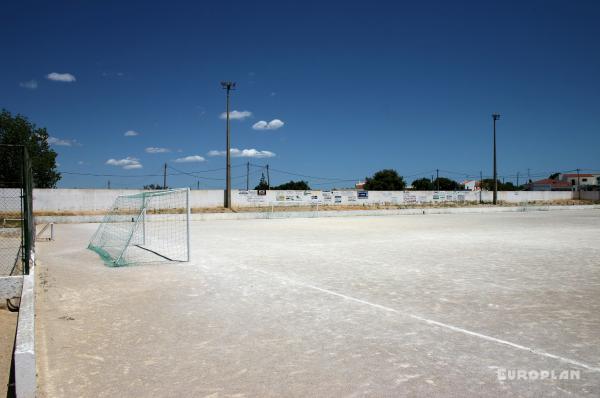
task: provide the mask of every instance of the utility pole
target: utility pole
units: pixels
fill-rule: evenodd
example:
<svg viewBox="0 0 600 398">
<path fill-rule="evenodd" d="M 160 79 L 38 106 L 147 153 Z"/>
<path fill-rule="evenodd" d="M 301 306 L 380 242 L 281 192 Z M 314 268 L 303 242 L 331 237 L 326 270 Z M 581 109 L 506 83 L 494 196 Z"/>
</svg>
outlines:
<svg viewBox="0 0 600 398">
<path fill-rule="evenodd" d="M 226 90 L 226 157 L 226 187 L 225 208 L 231 209 L 231 175 L 230 132 L 230 90 L 235 89 L 236 83 L 229 81 L 225 81 L 221 83 L 222 88 Z"/>
<path fill-rule="evenodd" d="M 480 171 L 480 193 L 479 197 L 480 195 L 479 201 L 481 205 L 483 203 L 482 196 L 483 184 L 483 180 L 482 171 Z"/>
<path fill-rule="evenodd" d="M 578 168 L 576 169 L 577 173 L 577 184 L 578 196 L 578 200 L 581 200 L 581 196 L 580 181 L 580 169 Z"/>
<path fill-rule="evenodd" d="M 497 167 L 496 144 L 496 121 L 500 118 L 500 114 L 496 113 L 492 113 L 493 123 L 493 173 L 494 185 L 493 200 L 493 204 L 496 205 L 497 203 Z"/>
<path fill-rule="evenodd" d="M 249 190 L 249 175 L 250 163 L 248 160 L 247 165 L 246 188 L 246 190 Z"/>
<path fill-rule="evenodd" d="M 164 165 L 163 178 L 163 190 L 166 190 L 167 188 L 167 164 L 166 161 Z"/>
<path fill-rule="evenodd" d="M 436 179 L 437 187 L 437 191 L 439 191 L 439 169 L 436 169 Z"/>
<path fill-rule="evenodd" d="M 267 184 L 270 190 L 270 177 L 269 170 L 269 166 L 267 163 L 266 167 L 267 177 Z"/>
</svg>

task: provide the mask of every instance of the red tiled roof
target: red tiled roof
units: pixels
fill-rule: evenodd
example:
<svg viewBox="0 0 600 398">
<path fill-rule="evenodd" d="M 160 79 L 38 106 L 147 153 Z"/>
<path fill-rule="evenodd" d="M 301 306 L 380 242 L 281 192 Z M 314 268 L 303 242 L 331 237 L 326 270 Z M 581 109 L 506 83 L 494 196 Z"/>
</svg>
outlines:
<svg viewBox="0 0 600 398">
<path fill-rule="evenodd" d="M 534 185 L 550 185 L 556 187 L 570 187 L 571 185 L 569 182 L 565 181 L 555 180 L 547 178 L 547 179 L 538 180 L 533 182 Z"/>
</svg>

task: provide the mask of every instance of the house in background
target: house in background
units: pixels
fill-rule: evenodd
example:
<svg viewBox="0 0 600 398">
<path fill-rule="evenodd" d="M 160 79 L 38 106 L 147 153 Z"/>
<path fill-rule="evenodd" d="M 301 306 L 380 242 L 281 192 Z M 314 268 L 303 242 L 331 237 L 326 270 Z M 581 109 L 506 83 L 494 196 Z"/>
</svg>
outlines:
<svg viewBox="0 0 600 398">
<path fill-rule="evenodd" d="M 472 191 L 477 191 L 481 190 L 481 188 L 480 181 L 476 180 L 466 180 L 460 183 L 463 185 L 465 190 Z"/>
<path fill-rule="evenodd" d="M 355 189 L 360 190 L 364 190 L 364 188 L 365 182 L 363 181 L 361 182 L 357 182 L 355 185 Z"/>
<path fill-rule="evenodd" d="M 529 191 L 568 191 L 572 190 L 572 186 L 569 182 L 557 179 L 546 178 L 528 183 L 524 185 L 525 189 Z"/>
<path fill-rule="evenodd" d="M 585 187 L 590 186 L 596 186 L 600 185 L 600 174 L 582 173 L 567 173 L 561 174 L 559 176 L 560 181 L 568 182 L 572 187 L 580 186 L 585 189 Z"/>
</svg>

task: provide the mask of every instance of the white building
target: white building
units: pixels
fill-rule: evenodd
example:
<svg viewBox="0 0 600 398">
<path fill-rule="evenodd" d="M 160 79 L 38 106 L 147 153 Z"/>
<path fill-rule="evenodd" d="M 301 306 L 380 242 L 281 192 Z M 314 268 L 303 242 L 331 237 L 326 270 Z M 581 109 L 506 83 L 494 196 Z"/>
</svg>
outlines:
<svg viewBox="0 0 600 398">
<path fill-rule="evenodd" d="M 596 186 L 600 185 L 600 174 L 596 173 L 595 174 L 585 173 L 567 173 L 560 175 L 560 180 L 567 182 L 571 184 L 571 186 Z"/>
<path fill-rule="evenodd" d="M 463 185 L 465 190 L 474 191 L 479 191 L 480 189 L 480 181 L 476 180 L 466 180 L 461 183 Z"/>
</svg>

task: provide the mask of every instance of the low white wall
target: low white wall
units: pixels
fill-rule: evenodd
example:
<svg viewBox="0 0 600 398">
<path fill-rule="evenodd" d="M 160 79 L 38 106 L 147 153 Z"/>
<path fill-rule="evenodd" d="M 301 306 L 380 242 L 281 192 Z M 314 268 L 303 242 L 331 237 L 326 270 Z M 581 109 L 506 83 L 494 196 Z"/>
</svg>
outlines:
<svg viewBox="0 0 600 398">
<path fill-rule="evenodd" d="M 33 194 L 33 208 L 34 212 L 103 212 L 110 208 L 117 196 L 122 195 L 129 195 L 143 192 L 143 190 L 96 189 L 34 189 Z M 222 207 L 224 202 L 224 192 L 221 190 L 192 190 L 190 196 L 190 203 L 191 207 Z"/>
<path fill-rule="evenodd" d="M 581 199 L 586 200 L 593 200 L 597 201 L 600 200 L 600 191 L 581 191 Z M 575 192 L 574 191 L 573 196 L 574 198 L 578 198 L 579 193 Z"/>
<path fill-rule="evenodd" d="M 360 191 L 353 190 L 323 191 L 314 190 L 302 191 L 283 191 L 267 190 L 263 196 L 254 190 L 232 190 L 232 203 L 236 207 L 291 206 L 322 205 L 339 205 L 410 204 L 452 202 L 479 202 L 480 193 L 471 191 L 440 192 L 428 191 Z M 96 189 L 33 189 L 33 212 L 66 212 L 79 213 L 92 212 L 101 213 L 109 209 L 117 196 L 139 193 L 143 190 Z M 574 194 L 569 191 L 500 191 L 497 198 L 501 201 L 511 203 L 525 203 L 535 201 L 544 201 L 572 199 Z M 224 206 L 224 190 L 190 190 L 190 205 L 194 208 L 215 208 Z M 492 192 L 484 190 L 481 194 L 483 202 L 492 202 Z M 594 199 L 592 195 L 598 192 L 582 192 L 582 199 Z M 20 211 L 20 204 L 15 201 L 13 209 L 2 208 L 5 211 Z M 7 190 L 0 189 L 0 196 L 13 194 Z"/>
<path fill-rule="evenodd" d="M 293 206 L 322 204 L 327 205 L 371 205 L 375 204 L 386 205 L 403 205 L 429 203 L 456 202 L 476 202 L 480 200 L 480 193 L 472 191 L 444 191 L 440 192 L 430 191 L 362 191 L 350 190 L 328 191 L 266 191 L 264 196 L 258 195 L 257 191 L 233 190 L 232 195 L 232 203 L 237 207 L 270 206 Z M 524 203 L 536 201 L 568 200 L 573 198 L 570 191 L 565 192 L 553 191 L 503 191 L 498 193 L 498 200 L 510 203 Z M 481 199 L 486 202 L 492 202 L 493 193 L 485 190 L 481 195 Z"/>
</svg>

